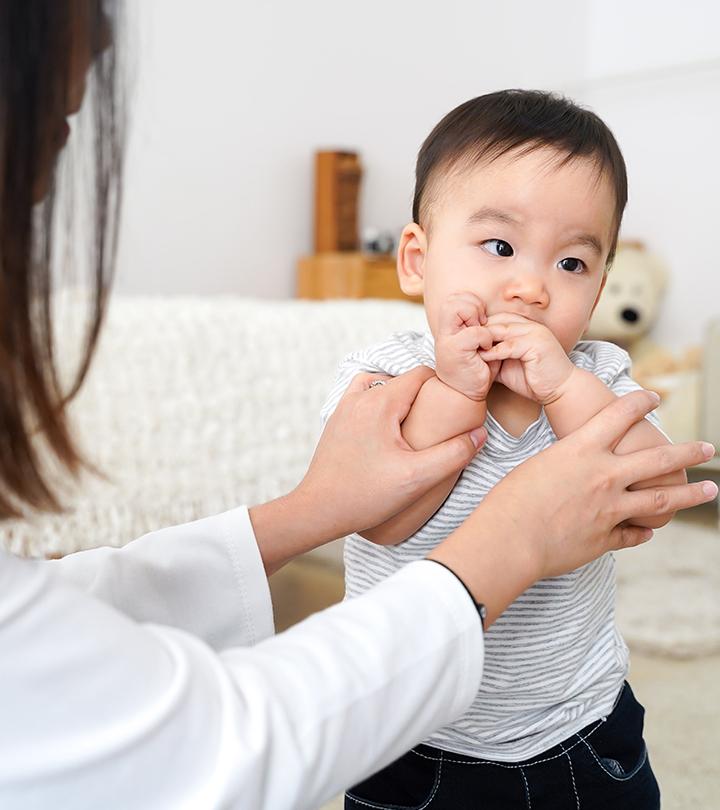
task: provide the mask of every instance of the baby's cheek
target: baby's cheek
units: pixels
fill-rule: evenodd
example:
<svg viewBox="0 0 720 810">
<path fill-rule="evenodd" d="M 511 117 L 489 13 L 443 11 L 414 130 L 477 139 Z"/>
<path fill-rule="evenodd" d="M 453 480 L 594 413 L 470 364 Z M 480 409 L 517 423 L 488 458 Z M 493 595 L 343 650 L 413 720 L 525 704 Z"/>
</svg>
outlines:
<svg viewBox="0 0 720 810">
<path fill-rule="evenodd" d="M 558 318 L 549 328 L 566 353 L 569 353 L 583 336 L 586 329 L 587 321 L 587 317 L 582 313 L 573 314 L 569 314 L 564 318 Z"/>
<path fill-rule="evenodd" d="M 426 290 L 424 297 L 423 303 L 429 327 L 434 339 L 437 339 L 439 322 L 440 307 L 436 303 L 434 296 L 427 291 Z"/>
</svg>

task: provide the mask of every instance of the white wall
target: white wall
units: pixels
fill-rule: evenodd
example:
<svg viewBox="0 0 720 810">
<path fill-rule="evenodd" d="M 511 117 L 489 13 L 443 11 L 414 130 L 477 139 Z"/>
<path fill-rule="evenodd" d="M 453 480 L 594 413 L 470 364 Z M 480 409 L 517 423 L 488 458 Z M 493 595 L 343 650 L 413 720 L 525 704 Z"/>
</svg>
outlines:
<svg viewBox="0 0 720 810">
<path fill-rule="evenodd" d="M 420 143 L 435 122 L 455 104 L 487 90 L 517 86 L 565 90 L 596 109 L 616 132 L 629 166 L 631 193 L 624 234 L 643 239 L 670 263 L 674 281 L 656 335 L 680 347 L 698 340 L 703 319 L 720 311 L 720 261 L 711 243 L 718 211 L 720 107 L 720 6 L 709 0 L 678 2 L 598 0 L 483 2 L 479 0 L 392 0 L 352 4 L 338 0 L 149 0 L 136 0 L 140 42 L 133 136 L 129 157 L 125 222 L 118 279 L 121 290 L 149 292 L 226 292 L 275 297 L 293 295 L 296 257 L 312 249 L 312 153 L 318 147 L 359 149 L 365 168 L 362 223 L 395 228 L 409 218 L 414 159 Z"/>
<path fill-rule="evenodd" d="M 292 296 L 296 257 L 312 250 L 312 161 L 315 148 L 351 147 L 360 150 L 366 171 L 362 200 L 362 221 L 388 227 L 402 226 L 409 219 L 414 161 L 420 143 L 435 122 L 453 106 L 474 95 L 503 86 L 555 85 L 567 72 L 565 52 L 536 35 L 550 8 L 579 38 L 583 19 L 574 0 L 555 0 L 545 3 L 487 3 L 474 0 L 365 0 L 360 4 L 335 0 L 137 0 L 141 39 L 133 139 L 128 168 L 125 227 L 118 281 L 121 288 L 134 291 L 211 293 L 225 290 L 260 296 Z"/>
<path fill-rule="evenodd" d="M 670 283 L 653 338 L 667 347 L 679 349 L 700 342 L 708 318 L 720 315 L 720 254 L 717 237 L 720 226 L 720 5 L 711 0 L 657 1 L 587 0 L 586 41 L 587 57 L 585 78 L 569 88 L 574 97 L 592 107 L 608 123 L 621 145 L 628 169 L 630 194 L 623 227 L 624 236 L 641 239 L 670 265 Z"/>
</svg>

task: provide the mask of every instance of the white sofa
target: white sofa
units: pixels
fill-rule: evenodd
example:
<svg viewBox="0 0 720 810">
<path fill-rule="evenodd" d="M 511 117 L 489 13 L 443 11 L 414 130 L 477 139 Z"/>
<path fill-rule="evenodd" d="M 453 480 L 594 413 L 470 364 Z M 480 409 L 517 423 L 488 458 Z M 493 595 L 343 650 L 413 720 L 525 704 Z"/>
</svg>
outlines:
<svg viewBox="0 0 720 810">
<path fill-rule="evenodd" d="M 254 503 L 283 494 L 299 481 L 311 457 L 320 428 L 319 411 L 333 381 L 339 360 L 347 353 L 384 337 L 393 330 L 426 328 L 423 308 L 412 303 L 384 301 L 341 301 L 335 302 L 275 301 L 234 298 L 114 298 L 91 373 L 71 411 L 90 457 L 110 480 L 87 477 L 81 488 L 67 495 L 67 514 L 5 524 L 0 534 L 11 550 L 30 556 L 56 555 L 102 544 L 120 545 L 154 528 L 182 522 L 243 503 Z M 64 342 L 69 356 L 81 329 L 81 301 L 72 298 L 62 303 Z"/>
</svg>

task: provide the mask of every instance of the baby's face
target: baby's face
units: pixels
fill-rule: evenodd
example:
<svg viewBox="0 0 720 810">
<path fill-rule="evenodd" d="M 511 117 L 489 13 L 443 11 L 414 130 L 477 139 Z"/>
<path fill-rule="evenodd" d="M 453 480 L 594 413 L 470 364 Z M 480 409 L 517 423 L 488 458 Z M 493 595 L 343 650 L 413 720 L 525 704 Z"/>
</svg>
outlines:
<svg viewBox="0 0 720 810">
<path fill-rule="evenodd" d="M 429 235 L 416 225 L 410 225 L 404 230 L 398 257 L 398 271 L 404 292 L 415 295 L 423 294 L 430 328 L 435 335 L 439 310 L 444 300 L 453 293 L 467 291 L 475 293 L 485 304 L 487 316 L 504 312 L 521 315 L 547 326 L 568 353 L 584 333 L 604 282 L 605 266 L 613 235 L 614 192 L 608 177 L 598 174 L 594 163 L 581 158 L 561 167 L 556 150 L 540 149 L 524 156 L 508 155 L 440 181 L 430 213 Z"/>
</svg>

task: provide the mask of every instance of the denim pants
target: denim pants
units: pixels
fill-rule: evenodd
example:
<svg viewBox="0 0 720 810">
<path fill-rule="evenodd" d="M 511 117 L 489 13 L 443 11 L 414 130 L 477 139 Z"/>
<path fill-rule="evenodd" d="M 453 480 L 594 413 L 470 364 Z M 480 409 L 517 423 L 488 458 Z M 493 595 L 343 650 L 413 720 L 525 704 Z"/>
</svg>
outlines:
<svg viewBox="0 0 720 810">
<path fill-rule="evenodd" d="M 642 733 L 644 710 L 626 682 L 611 714 L 604 720 L 593 722 L 558 745 L 531 759 L 517 763 L 503 763 L 476 759 L 420 744 L 387 767 L 349 790 L 345 797 L 345 810 L 504 810 L 660 810 L 660 792 L 650 764 Z"/>
</svg>

